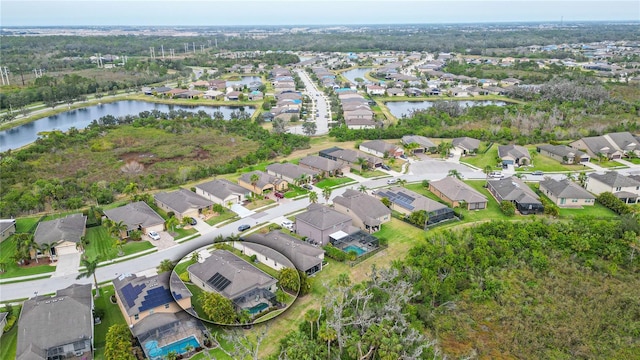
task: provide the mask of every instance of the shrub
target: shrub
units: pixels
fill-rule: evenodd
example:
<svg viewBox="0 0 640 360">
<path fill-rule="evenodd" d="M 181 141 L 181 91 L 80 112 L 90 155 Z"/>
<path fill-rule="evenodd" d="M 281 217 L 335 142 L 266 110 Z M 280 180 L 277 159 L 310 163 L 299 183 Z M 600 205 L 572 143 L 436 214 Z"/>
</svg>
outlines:
<svg viewBox="0 0 640 360">
<path fill-rule="evenodd" d="M 600 194 L 597 198 L 597 202 L 610 209 L 620 215 L 627 214 L 632 212 L 631 208 L 621 200 L 616 197 L 610 192 L 605 192 Z"/>
<path fill-rule="evenodd" d="M 328 245 L 323 247 L 326 256 L 337 261 L 343 262 L 345 261 L 347 257 L 346 253 L 332 245 Z"/>
<path fill-rule="evenodd" d="M 3 331 L 6 332 L 10 331 L 14 325 L 17 319 L 17 316 L 12 315 L 8 317 L 7 316 L 7 321 Z"/>
<path fill-rule="evenodd" d="M 504 215 L 509 216 L 514 216 L 515 214 L 515 205 L 509 201 L 505 200 L 503 200 L 500 204 L 500 208 Z"/>
<path fill-rule="evenodd" d="M 184 282 L 190 282 L 190 276 L 188 272 L 186 271 L 179 275 L 179 278 Z"/>
</svg>

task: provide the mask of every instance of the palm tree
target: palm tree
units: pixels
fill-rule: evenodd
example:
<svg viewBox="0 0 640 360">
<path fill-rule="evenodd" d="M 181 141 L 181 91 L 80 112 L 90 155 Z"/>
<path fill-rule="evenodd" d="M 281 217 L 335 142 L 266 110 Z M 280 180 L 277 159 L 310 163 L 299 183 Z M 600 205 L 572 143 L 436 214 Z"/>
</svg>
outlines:
<svg viewBox="0 0 640 360">
<path fill-rule="evenodd" d="M 442 157 L 446 157 L 451 149 L 453 148 L 452 144 L 449 142 L 441 142 L 438 146 L 438 150 Z"/>
<path fill-rule="evenodd" d="M 260 179 L 260 177 L 257 173 L 253 173 L 250 177 L 250 182 L 252 185 L 254 189 L 254 194 L 256 191 L 256 187 L 257 183 Z"/>
<path fill-rule="evenodd" d="M 98 266 L 99 258 L 97 257 L 92 260 L 85 257 L 81 259 L 80 265 L 84 267 L 85 271 L 80 273 L 75 279 L 88 278 L 93 276 L 94 283 L 96 290 L 96 297 L 99 297 L 99 289 L 97 279 L 95 272 Z"/>
<path fill-rule="evenodd" d="M 170 228 L 173 233 L 174 231 L 175 226 L 179 224 L 179 221 L 174 215 L 167 220 L 165 224 L 166 228 Z"/>
<path fill-rule="evenodd" d="M 398 179 L 397 183 L 401 185 L 400 186 L 404 187 L 406 185 L 407 181 L 408 180 L 402 179 Z"/>
<path fill-rule="evenodd" d="M 366 159 L 362 157 L 358 157 L 356 161 L 356 164 L 361 167 L 361 171 L 365 171 L 368 167 L 368 163 L 367 159 Z"/>
<path fill-rule="evenodd" d="M 315 191 L 311 191 L 309 194 L 309 201 L 312 203 L 317 203 L 318 201 L 318 195 Z"/>
<path fill-rule="evenodd" d="M 488 185 L 489 177 L 489 175 L 492 171 L 492 167 L 490 165 L 486 165 L 483 170 L 486 175 L 486 185 Z"/>
<path fill-rule="evenodd" d="M 110 224 L 109 231 L 112 236 L 119 238 L 123 238 L 122 233 L 126 233 L 127 229 L 127 225 L 122 221 L 116 222 L 111 221 Z"/>
<path fill-rule="evenodd" d="M 53 244 L 49 243 L 45 243 L 40 246 L 40 249 L 42 252 L 44 254 L 48 252 L 50 261 L 53 261 L 52 256 L 51 251 L 52 253 Z M 78 243 L 78 245 L 81 245 L 81 243 Z"/>
<path fill-rule="evenodd" d="M 129 182 L 131 183 L 127 184 L 123 190 L 124 193 L 132 197 L 136 195 L 138 191 L 138 184 L 134 182 Z"/>
<path fill-rule="evenodd" d="M 318 332 L 318 335 L 322 340 L 327 341 L 328 359 L 330 359 L 331 358 L 330 353 L 330 346 L 331 342 L 337 338 L 337 334 L 336 331 L 325 323 L 320 328 Z"/>
<path fill-rule="evenodd" d="M 199 252 L 197 251 L 192 252 L 192 253 L 190 257 L 190 261 L 194 263 L 198 262 L 200 259 L 201 258 Z"/>
<path fill-rule="evenodd" d="M 578 176 L 578 180 L 579 184 L 583 187 L 586 187 L 587 178 L 588 178 L 585 172 L 580 172 Z"/>
<path fill-rule="evenodd" d="M 322 192 L 324 198 L 327 204 L 331 196 L 332 192 L 332 191 L 329 187 L 325 187 Z"/>
<path fill-rule="evenodd" d="M 448 176 L 454 177 L 458 179 L 461 179 L 462 175 L 461 174 L 458 170 L 454 169 L 450 169 L 448 173 Z"/>
<path fill-rule="evenodd" d="M 363 193 L 366 193 L 368 189 L 365 185 L 360 185 L 358 188 L 359 191 Z"/>
<path fill-rule="evenodd" d="M 567 173 L 566 175 L 566 179 L 570 181 L 575 181 L 576 179 L 575 174 L 573 173 Z"/>
<path fill-rule="evenodd" d="M 318 320 L 319 314 L 318 310 L 314 309 L 310 309 L 310 310 L 306 312 L 304 316 L 306 321 L 308 321 L 310 324 L 311 335 L 311 339 L 313 339 L 313 330 L 314 328 L 313 323 Z"/>
</svg>

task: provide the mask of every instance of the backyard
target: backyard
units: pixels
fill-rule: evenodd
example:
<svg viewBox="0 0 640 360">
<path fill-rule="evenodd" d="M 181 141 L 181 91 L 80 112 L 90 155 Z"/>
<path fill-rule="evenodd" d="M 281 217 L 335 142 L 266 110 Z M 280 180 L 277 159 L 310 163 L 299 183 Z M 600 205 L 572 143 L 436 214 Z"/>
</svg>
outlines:
<svg viewBox="0 0 640 360">
<path fill-rule="evenodd" d="M 115 292 L 113 285 L 100 286 L 100 296 L 94 299 L 94 305 L 97 313 L 103 312 L 103 316 L 101 318 L 101 323 L 95 325 L 95 332 L 94 336 L 95 342 L 95 359 L 100 360 L 104 359 L 104 353 L 106 341 L 106 335 L 110 326 L 117 324 L 127 324 L 117 304 L 111 303 L 110 298 Z"/>
</svg>

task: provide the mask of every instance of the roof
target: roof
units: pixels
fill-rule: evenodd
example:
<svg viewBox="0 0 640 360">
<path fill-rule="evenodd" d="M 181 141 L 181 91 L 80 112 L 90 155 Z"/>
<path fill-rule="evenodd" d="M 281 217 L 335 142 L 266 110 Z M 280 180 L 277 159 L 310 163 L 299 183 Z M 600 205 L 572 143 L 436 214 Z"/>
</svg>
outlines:
<svg viewBox="0 0 640 360">
<path fill-rule="evenodd" d="M 391 210 L 384 205 L 381 201 L 370 195 L 352 189 L 348 189 L 340 196 L 338 196 L 333 199 L 334 204 L 339 204 L 352 211 L 358 218 L 362 220 L 364 224 L 372 226 L 378 225 L 381 223 L 378 219 L 384 216 L 388 216 L 391 214 Z"/>
<path fill-rule="evenodd" d="M 81 285 L 75 284 L 57 291 L 55 296 L 37 296 L 24 302 L 18 323 L 18 334 L 16 359 L 46 359 L 46 351 L 50 348 L 72 343 L 82 339 L 90 339 L 93 333 L 93 309 L 92 284 Z"/>
<path fill-rule="evenodd" d="M 362 143 L 360 146 L 366 148 L 370 149 L 377 152 L 383 153 L 387 152 L 396 151 L 398 148 L 398 146 L 388 143 L 382 140 L 370 140 L 372 141 L 367 141 Z"/>
<path fill-rule="evenodd" d="M 213 202 L 191 191 L 182 188 L 172 192 L 163 192 L 155 194 L 154 197 L 157 201 L 161 202 L 176 212 L 181 213 L 194 209 L 202 209 L 213 205 Z"/>
<path fill-rule="evenodd" d="M 325 171 L 331 172 L 342 168 L 344 165 L 336 161 L 323 157 L 315 155 L 310 155 L 300 160 L 299 163 L 310 167 L 315 169 L 319 169 Z"/>
<path fill-rule="evenodd" d="M 179 279 L 172 278 L 170 283 L 170 275 L 174 272 L 165 272 L 151 277 L 143 276 L 138 276 L 130 274 L 123 274 L 113 280 L 114 288 L 118 295 L 127 314 L 131 316 L 181 299 L 191 297 L 191 293 Z"/>
<path fill-rule="evenodd" d="M 603 174 L 592 173 L 588 177 L 601 182 L 602 183 L 613 188 L 622 187 L 635 187 L 640 186 L 640 182 L 630 177 L 621 174 L 615 171 L 611 171 Z"/>
<path fill-rule="evenodd" d="M 480 144 L 480 140 L 468 137 L 460 137 L 458 138 L 454 138 L 452 141 L 452 146 L 456 147 L 460 147 L 465 149 L 468 150 L 475 150 L 479 148 Z"/>
<path fill-rule="evenodd" d="M 104 210 L 104 214 L 111 220 L 115 222 L 122 222 L 127 225 L 127 230 L 137 230 L 139 226 L 146 227 L 152 226 L 164 223 L 164 219 L 159 215 L 148 205 L 143 201 L 137 201 L 139 202 L 130 203 L 124 206 L 112 209 Z"/>
<path fill-rule="evenodd" d="M 267 166 L 266 169 L 268 172 L 272 172 L 278 175 L 286 176 L 293 179 L 297 179 L 304 175 L 310 176 L 314 176 L 318 174 L 318 172 L 295 164 L 289 163 L 275 163 Z"/>
<path fill-rule="evenodd" d="M 545 189 L 549 191 L 553 196 L 560 198 L 585 199 L 595 199 L 595 196 L 590 193 L 586 190 L 573 182 L 566 179 L 560 181 L 551 178 L 547 178 L 539 183 L 541 189 Z"/>
<path fill-rule="evenodd" d="M 277 280 L 234 254 L 226 250 L 215 250 L 211 252 L 211 256 L 207 258 L 201 263 L 196 263 L 189 266 L 187 270 L 192 275 L 206 282 L 220 294 L 232 300 L 243 295 L 247 292 L 256 288 L 264 288 L 275 284 Z"/>
<path fill-rule="evenodd" d="M 538 146 L 538 148 L 552 154 L 563 157 L 572 158 L 574 157 L 579 158 L 585 155 L 585 153 L 565 145 L 550 145 L 546 144 Z"/>
<path fill-rule="evenodd" d="M 274 185 L 280 183 L 282 180 L 263 171 L 256 170 L 254 171 L 242 174 L 239 179 L 246 183 L 251 184 L 252 183 L 251 178 L 254 174 L 258 175 L 258 179 L 255 186 L 259 188 L 263 188 L 264 186 L 273 184 Z"/>
<path fill-rule="evenodd" d="M 292 236 L 276 230 L 265 234 L 255 233 L 244 238 L 245 242 L 244 245 L 259 252 L 267 252 L 270 254 L 269 258 L 277 259 L 281 263 L 285 264 L 290 261 L 298 270 L 305 271 L 322 263 L 320 256 L 324 254 L 324 250 L 313 246 Z M 251 242 L 265 246 L 256 247 Z M 278 259 L 284 255 L 286 262 Z"/>
<path fill-rule="evenodd" d="M 449 176 L 442 179 L 429 182 L 429 185 L 436 189 L 450 199 L 454 201 L 463 201 L 470 203 L 486 202 L 487 198 L 483 195 L 461 180 L 455 177 Z"/>
<path fill-rule="evenodd" d="M 374 192 L 375 195 L 380 198 L 386 197 L 393 203 L 411 212 L 423 210 L 428 213 L 437 212 L 438 210 L 449 209 L 447 206 L 436 201 L 430 199 L 422 195 L 398 186 L 386 189 L 382 189 Z"/>
<path fill-rule="evenodd" d="M 307 211 L 300 214 L 295 215 L 296 222 L 301 221 L 308 224 L 316 229 L 323 230 L 329 229 L 340 223 L 349 222 L 353 219 L 349 216 L 341 213 L 324 205 L 318 204 L 311 204 L 307 209 Z"/>
<path fill-rule="evenodd" d="M 499 145 L 498 148 L 498 156 L 501 158 L 508 156 L 512 157 L 516 159 L 525 158 L 531 158 L 528 149 L 522 146 L 516 145 Z"/>
<path fill-rule="evenodd" d="M 417 135 L 406 135 L 401 138 L 402 143 L 406 145 L 410 144 L 415 143 L 419 145 L 424 148 L 435 148 L 436 146 L 433 142 L 426 137 Z"/>
<path fill-rule="evenodd" d="M 14 219 L 0 219 L 0 233 L 4 233 L 7 230 L 13 228 L 15 228 L 16 222 L 16 220 Z"/>
<path fill-rule="evenodd" d="M 234 194 L 247 194 L 248 190 L 244 188 L 237 184 L 233 183 L 228 180 L 224 179 L 218 179 L 211 181 L 197 185 L 195 187 L 221 200 L 226 198 Z"/>
<path fill-rule="evenodd" d="M 506 178 L 497 180 L 489 180 L 488 182 L 490 187 L 492 187 L 502 200 L 513 201 L 523 204 L 541 204 L 538 195 L 520 179 L 515 177 Z"/>
<path fill-rule="evenodd" d="M 85 231 L 87 217 L 82 214 L 70 214 L 63 218 L 47 221 L 40 222 L 37 227 L 34 236 L 34 241 L 39 244 L 53 244 L 64 241 L 79 243 Z"/>
</svg>

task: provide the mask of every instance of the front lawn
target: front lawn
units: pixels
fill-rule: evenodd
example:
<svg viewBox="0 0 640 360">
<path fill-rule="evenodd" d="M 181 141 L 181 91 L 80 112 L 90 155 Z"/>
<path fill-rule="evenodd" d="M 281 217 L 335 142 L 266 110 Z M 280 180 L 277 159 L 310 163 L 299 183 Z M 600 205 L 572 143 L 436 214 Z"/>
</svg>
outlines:
<svg viewBox="0 0 640 360">
<path fill-rule="evenodd" d="M 290 186 L 289 189 L 284 195 L 285 198 L 290 199 L 303 195 L 307 194 L 308 190 L 295 186 Z"/>
<path fill-rule="evenodd" d="M 214 216 L 206 220 L 205 222 L 210 225 L 213 226 L 217 224 L 225 221 L 229 219 L 232 219 L 238 216 L 236 214 L 230 210 L 225 210 L 223 213 L 216 216 Z"/>
<path fill-rule="evenodd" d="M 88 258 L 92 259 L 99 257 L 100 261 L 110 260 L 118 257 L 118 250 L 116 246 L 116 239 L 109 235 L 107 229 L 102 226 L 97 226 L 86 229 L 86 238 L 89 243 L 86 247 L 84 255 Z M 143 251 L 155 247 L 148 241 L 129 241 L 121 247 L 125 255 L 128 255 Z"/>
<path fill-rule="evenodd" d="M 332 188 L 351 183 L 356 182 L 352 179 L 347 177 L 329 177 L 331 178 L 326 178 L 322 180 L 315 184 L 318 187 L 323 189 L 329 187 L 327 188 Z"/>
<path fill-rule="evenodd" d="M 249 210 L 255 210 L 255 209 L 275 203 L 275 201 L 271 199 L 265 198 L 266 199 L 262 199 L 250 202 L 246 205 L 244 207 Z"/>
<path fill-rule="evenodd" d="M 629 167 L 625 165 L 618 162 L 614 160 L 607 160 L 599 161 L 596 159 L 591 158 L 591 162 L 594 164 L 599 166 L 603 168 L 626 168 Z"/>
<path fill-rule="evenodd" d="M 100 287 L 100 296 L 94 299 L 94 305 L 97 312 L 104 312 L 100 324 L 95 325 L 94 343 L 95 345 L 95 360 L 104 359 L 104 353 L 106 341 L 106 335 L 110 326 L 117 324 L 127 324 L 117 304 L 112 304 L 110 298 L 115 292 L 113 285 L 109 285 Z"/>
<path fill-rule="evenodd" d="M 175 239 L 176 240 L 192 235 L 198 232 L 195 228 L 192 227 L 188 229 L 181 227 L 180 228 L 176 227 L 172 232 Z M 200 221 L 202 220 L 197 219 Z"/>
<path fill-rule="evenodd" d="M 1 279 L 49 273 L 55 271 L 55 266 L 48 265 L 48 259 L 42 258 L 39 260 L 41 265 L 37 265 L 33 259 L 28 267 L 20 267 L 13 258 L 17 249 L 17 240 L 15 236 L 12 236 L 0 243 L 0 263 L 4 264 L 5 272 L 0 273 L 0 277 Z"/>
</svg>

